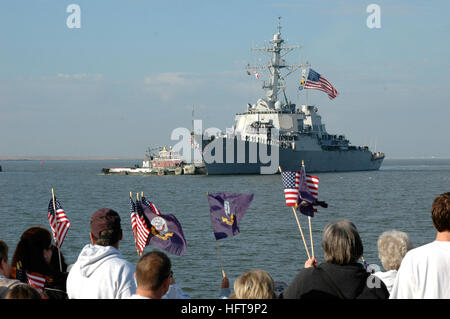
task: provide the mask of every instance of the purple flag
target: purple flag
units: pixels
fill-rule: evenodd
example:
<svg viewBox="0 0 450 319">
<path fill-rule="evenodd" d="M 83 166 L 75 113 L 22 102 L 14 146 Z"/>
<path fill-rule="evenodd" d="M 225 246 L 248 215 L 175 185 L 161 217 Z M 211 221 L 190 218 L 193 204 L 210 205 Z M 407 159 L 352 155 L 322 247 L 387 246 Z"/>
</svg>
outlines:
<svg viewBox="0 0 450 319">
<path fill-rule="evenodd" d="M 217 240 L 233 236 L 239 234 L 239 222 L 240 222 L 253 199 L 253 194 L 228 193 L 222 192 L 221 193 L 209 194 L 207 195 L 210 208 L 210 214 L 213 231 L 216 239 Z"/>
<path fill-rule="evenodd" d="M 305 215 L 310 217 L 314 217 L 314 213 L 317 212 L 317 206 L 328 207 L 327 203 L 318 200 L 318 188 L 319 178 L 315 176 L 306 175 L 305 167 L 302 165 L 300 172 L 299 189 L 299 195 L 297 205 L 297 210 L 301 213 Z"/>
<path fill-rule="evenodd" d="M 137 204 L 143 211 L 145 217 L 148 222 L 147 225 L 151 226 L 148 240 L 148 244 L 156 247 L 175 255 L 181 256 L 185 253 L 187 244 L 183 232 L 181 225 L 175 216 L 171 214 L 161 214 L 151 202 L 142 197 L 142 201 L 138 201 Z"/>
</svg>

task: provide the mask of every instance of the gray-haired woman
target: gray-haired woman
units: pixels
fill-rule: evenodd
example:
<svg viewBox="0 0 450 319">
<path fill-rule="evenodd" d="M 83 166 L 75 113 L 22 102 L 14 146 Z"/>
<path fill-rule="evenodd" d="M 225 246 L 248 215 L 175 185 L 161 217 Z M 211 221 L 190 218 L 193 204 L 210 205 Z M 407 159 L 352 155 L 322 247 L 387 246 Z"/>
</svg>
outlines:
<svg viewBox="0 0 450 319">
<path fill-rule="evenodd" d="M 390 294 L 397 272 L 404 257 L 409 250 L 413 248 L 413 246 L 410 237 L 404 232 L 396 230 L 382 232 L 378 240 L 378 248 L 379 258 L 385 271 L 385 272 L 378 271 L 373 274 L 381 279 L 385 284 Z"/>
<path fill-rule="evenodd" d="M 283 293 L 283 298 L 290 299 L 328 299 L 332 298 L 349 299 L 361 298 L 368 299 L 386 299 L 390 296 L 384 284 L 380 281 L 380 285 L 369 285 L 371 274 L 367 272 L 362 264 L 358 262 L 363 253 L 363 245 L 356 227 L 352 222 L 344 219 L 327 224 L 323 231 L 322 246 L 324 254 L 325 262 L 317 265 L 317 261 L 314 257 L 305 263 L 305 268 L 300 271 Z"/>
</svg>

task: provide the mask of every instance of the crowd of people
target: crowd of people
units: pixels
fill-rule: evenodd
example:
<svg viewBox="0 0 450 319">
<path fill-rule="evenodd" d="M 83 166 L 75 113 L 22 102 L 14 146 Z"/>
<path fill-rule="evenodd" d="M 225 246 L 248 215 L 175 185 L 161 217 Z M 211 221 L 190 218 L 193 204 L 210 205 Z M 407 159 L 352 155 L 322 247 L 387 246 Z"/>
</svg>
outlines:
<svg viewBox="0 0 450 319">
<path fill-rule="evenodd" d="M 269 273 L 260 269 L 254 269 L 244 272 L 235 280 L 232 293 L 229 280 L 224 271 L 221 285 L 220 298 L 252 299 L 389 299 L 450 298 L 450 193 L 440 195 L 434 199 L 431 211 L 431 219 L 437 234 L 434 242 L 414 248 L 408 234 L 395 230 L 383 232 L 378 239 L 379 258 L 385 271 L 372 272 L 359 262 L 363 255 L 363 245 L 356 226 L 349 220 L 340 220 L 328 223 L 323 231 L 322 246 L 325 261 L 321 263 L 314 257 L 308 259 L 289 285 L 281 285 L 273 280 Z M 68 266 L 63 257 L 52 243 L 52 235 L 46 228 L 32 227 L 23 232 L 9 264 L 9 247 L 0 239 L 0 299 L 134 299 L 191 298 L 174 281 L 170 257 L 163 252 L 154 250 L 140 257 L 135 266 L 125 259 L 119 249 L 122 233 L 120 217 L 116 211 L 104 207 L 93 214 L 90 221 L 90 244 L 85 245 L 74 264 Z M 30 283 L 30 277 L 41 281 L 41 286 Z"/>
</svg>

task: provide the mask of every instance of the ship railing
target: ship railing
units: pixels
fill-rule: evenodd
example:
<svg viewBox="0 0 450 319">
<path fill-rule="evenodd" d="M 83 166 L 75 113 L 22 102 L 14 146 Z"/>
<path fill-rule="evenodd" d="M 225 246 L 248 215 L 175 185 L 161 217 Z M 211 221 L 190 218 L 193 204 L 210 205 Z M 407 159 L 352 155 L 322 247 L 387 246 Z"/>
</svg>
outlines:
<svg viewBox="0 0 450 319">
<path fill-rule="evenodd" d="M 295 139 L 295 135 L 281 135 L 280 134 L 279 139 L 272 139 L 264 138 L 253 136 L 246 136 L 245 138 L 240 135 L 238 135 L 230 133 L 231 134 L 223 134 L 222 137 L 229 139 L 235 139 L 239 138 L 244 141 L 264 144 L 273 146 L 287 149 L 288 148 L 292 148 L 292 143 Z M 212 137 L 217 138 L 215 137 L 218 137 L 213 135 Z"/>
<path fill-rule="evenodd" d="M 236 139 L 238 138 L 244 141 L 270 145 L 275 146 L 282 147 L 280 146 L 283 141 L 275 139 L 266 138 L 254 136 L 246 136 L 244 139 L 241 135 L 231 134 L 227 134 L 223 136 L 228 139 Z M 290 144 L 293 139 L 293 138 L 289 140 L 288 144 Z"/>
</svg>

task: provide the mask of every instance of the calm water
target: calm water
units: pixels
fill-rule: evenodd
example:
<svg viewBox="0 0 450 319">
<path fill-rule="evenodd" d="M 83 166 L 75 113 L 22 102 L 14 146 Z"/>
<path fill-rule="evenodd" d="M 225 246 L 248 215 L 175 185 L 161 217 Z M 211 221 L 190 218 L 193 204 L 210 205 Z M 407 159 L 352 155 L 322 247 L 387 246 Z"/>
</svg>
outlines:
<svg viewBox="0 0 450 319">
<path fill-rule="evenodd" d="M 102 167 L 117 166 L 133 166 L 137 161 L 18 161 L 0 161 L 3 170 L 0 174 L 0 237 L 10 246 L 10 259 L 22 231 L 33 225 L 42 225 L 48 228 L 47 209 L 53 187 L 72 224 L 61 250 L 69 264 L 75 261 L 82 247 L 89 242 L 89 218 L 94 211 L 102 207 L 115 208 L 121 215 L 124 234 L 120 249 L 126 258 L 134 264 L 137 260 L 129 216 L 129 192 L 143 192 L 162 212 L 175 214 L 182 225 L 188 244 L 187 253 L 181 257 L 171 255 L 176 282 L 194 298 L 217 298 L 220 289 L 221 273 L 218 248 L 222 254 L 224 267 L 232 283 L 243 271 L 258 268 L 267 270 L 275 280 L 289 282 L 303 265 L 307 257 L 292 210 L 285 206 L 280 176 L 106 176 L 101 173 Z M 321 232 L 327 222 L 344 218 L 353 221 L 359 229 L 364 245 L 364 257 L 370 263 L 379 264 L 376 243 L 378 236 L 385 230 L 396 229 L 408 232 L 416 246 L 432 241 L 435 235 L 430 216 L 431 203 L 438 194 L 450 191 L 450 159 L 416 160 L 393 160 L 385 160 L 380 172 L 328 173 L 316 174 L 320 179 L 319 197 L 330 205 L 327 209 L 321 208 L 312 221 L 314 249 L 319 261 L 324 260 L 321 248 Z M 254 200 L 240 224 L 241 234 L 216 242 L 212 233 L 206 194 L 219 191 L 255 193 Z M 299 216 L 309 246 L 309 231 L 306 217 Z"/>
</svg>

